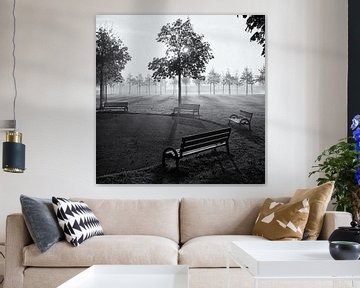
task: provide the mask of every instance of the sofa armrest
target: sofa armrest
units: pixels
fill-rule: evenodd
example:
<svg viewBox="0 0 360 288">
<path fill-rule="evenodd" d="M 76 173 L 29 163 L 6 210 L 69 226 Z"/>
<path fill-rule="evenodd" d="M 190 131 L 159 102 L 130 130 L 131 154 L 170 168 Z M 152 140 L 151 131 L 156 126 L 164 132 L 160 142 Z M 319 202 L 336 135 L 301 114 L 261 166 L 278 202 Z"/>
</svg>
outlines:
<svg viewBox="0 0 360 288">
<path fill-rule="evenodd" d="M 322 230 L 320 234 L 319 239 L 323 240 L 327 240 L 330 236 L 332 232 L 340 226 L 350 226 L 350 222 L 352 221 L 352 216 L 351 214 L 347 212 L 337 211 L 326 211 L 324 218 L 324 220 Z"/>
<path fill-rule="evenodd" d="M 23 248 L 33 242 L 25 224 L 22 214 L 12 214 L 7 216 L 6 223 L 6 248 L 5 252 L 6 256 L 5 265 L 5 273 L 4 288 L 23 288 L 23 277 L 25 268 L 23 265 Z"/>
</svg>

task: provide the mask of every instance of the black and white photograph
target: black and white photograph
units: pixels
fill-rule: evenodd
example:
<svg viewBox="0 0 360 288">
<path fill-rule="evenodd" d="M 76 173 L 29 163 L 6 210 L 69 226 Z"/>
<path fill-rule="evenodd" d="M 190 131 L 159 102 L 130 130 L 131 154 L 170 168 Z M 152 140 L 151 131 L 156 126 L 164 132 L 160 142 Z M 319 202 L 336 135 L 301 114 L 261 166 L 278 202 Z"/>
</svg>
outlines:
<svg viewBox="0 0 360 288">
<path fill-rule="evenodd" d="M 96 17 L 96 184 L 265 184 L 265 126 L 266 76 L 265 15 L 97 15 Z"/>
</svg>

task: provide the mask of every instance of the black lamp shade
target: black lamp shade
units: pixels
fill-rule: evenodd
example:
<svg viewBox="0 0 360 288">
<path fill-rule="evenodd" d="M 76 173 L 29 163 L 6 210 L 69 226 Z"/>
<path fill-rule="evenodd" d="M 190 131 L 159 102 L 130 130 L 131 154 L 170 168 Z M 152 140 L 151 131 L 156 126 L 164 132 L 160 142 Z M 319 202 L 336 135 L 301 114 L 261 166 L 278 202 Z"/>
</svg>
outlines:
<svg viewBox="0 0 360 288">
<path fill-rule="evenodd" d="M 21 143 L 11 142 L 3 142 L 3 164 L 2 166 L 5 172 L 21 173 L 24 172 L 25 168 L 25 145 Z"/>
</svg>

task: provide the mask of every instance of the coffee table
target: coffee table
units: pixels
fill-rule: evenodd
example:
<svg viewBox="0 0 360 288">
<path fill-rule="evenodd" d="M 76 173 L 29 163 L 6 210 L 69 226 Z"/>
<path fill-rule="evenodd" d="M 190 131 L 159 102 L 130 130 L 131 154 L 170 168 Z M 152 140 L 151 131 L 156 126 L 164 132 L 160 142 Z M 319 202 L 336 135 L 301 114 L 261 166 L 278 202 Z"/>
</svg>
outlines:
<svg viewBox="0 0 360 288">
<path fill-rule="evenodd" d="M 341 280 L 350 280 L 350 287 L 360 287 L 360 260 L 333 260 L 329 252 L 329 245 L 328 241 L 270 241 L 258 242 L 236 241 L 231 244 L 228 260 L 228 272 L 229 270 L 229 262 L 231 258 L 242 268 L 248 272 L 247 274 L 252 278 L 252 283 L 253 287 L 258 287 L 260 280 L 314 280 L 319 281 L 328 280 L 332 280 L 333 284 Z"/>
<path fill-rule="evenodd" d="M 182 265 L 94 265 L 57 287 L 60 288 L 97 288 L 101 287 L 106 288 L 158 288 L 189 288 L 188 266 Z"/>
</svg>

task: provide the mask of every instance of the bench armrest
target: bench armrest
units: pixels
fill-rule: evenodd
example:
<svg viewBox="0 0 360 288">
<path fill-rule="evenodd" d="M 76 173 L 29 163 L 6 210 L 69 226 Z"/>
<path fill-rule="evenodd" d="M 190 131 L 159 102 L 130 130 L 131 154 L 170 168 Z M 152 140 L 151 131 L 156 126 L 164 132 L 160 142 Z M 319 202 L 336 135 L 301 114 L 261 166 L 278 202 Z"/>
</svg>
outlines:
<svg viewBox="0 0 360 288">
<path fill-rule="evenodd" d="M 319 240 L 327 240 L 333 231 L 339 227 L 340 226 L 350 226 L 350 222 L 352 221 L 352 216 L 351 214 L 347 212 L 337 211 L 326 211 L 324 218 L 324 220 L 322 230 L 319 236 Z"/>
<path fill-rule="evenodd" d="M 23 288 L 23 279 L 25 267 L 23 265 L 23 248 L 33 242 L 25 224 L 25 222 L 22 213 L 8 215 L 6 222 L 6 248 L 5 252 L 6 256 L 5 267 L 5 273 L 4 288 Z"/>
</svg>

